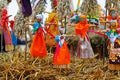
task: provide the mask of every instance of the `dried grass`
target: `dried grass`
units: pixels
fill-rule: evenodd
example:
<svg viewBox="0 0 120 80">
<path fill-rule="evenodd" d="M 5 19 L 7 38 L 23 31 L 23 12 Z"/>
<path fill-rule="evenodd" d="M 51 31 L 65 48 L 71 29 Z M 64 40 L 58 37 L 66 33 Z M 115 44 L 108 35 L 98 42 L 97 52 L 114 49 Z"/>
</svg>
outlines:
<svg viewBox="0 0 120 80">
<path fill-rule="evenodd" d="M 64 69 L 57 69 L 53 68 L 52 57 L 54 56 L 51 54 L 50 53 L 47 57 L 43 58 L 35 58 L 31 57 L 27 52 L 27 60 L 24 59 L 24 52 L 15 52 L 13 53 L 8 53 L 0 54 L 0 80 L 9 80 L 7 79 L 14 80 L 27 80 L 25 79 L 34 80 L 119 80 L 120 74 L 119 75 L 118 71 L 110 71 L 107 66 L 107 60 L 103 65 L 103 61 L 97 60 L 96 59 L 90 60 L 82 60 L 78 58 L 75 57 L 71 58 L 71 61 L 70 68 Z"/>
</svg>

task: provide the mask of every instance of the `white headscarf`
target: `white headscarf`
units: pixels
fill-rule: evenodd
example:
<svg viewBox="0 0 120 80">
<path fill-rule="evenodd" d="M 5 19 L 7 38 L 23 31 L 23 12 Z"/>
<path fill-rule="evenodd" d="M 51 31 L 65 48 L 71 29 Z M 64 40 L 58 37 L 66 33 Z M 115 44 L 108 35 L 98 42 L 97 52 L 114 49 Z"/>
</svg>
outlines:
<svg viewBox="0 0 120 80">
<path fill-rule="evenodd" d="M 61 31 L 61 29 L 64 35 L 65 32 L 65 28 L 60 26 L 59 25 L 58 31 Z"/>
<path fill-rule="evenodd" d="M 39 18 L 43 20 L 43 18 L 44 18 L 42 14 L 39 14 L 35 16 L 37 17 L 35 18 Z"/>
<path fill-rule="evenodd" d="M 45 26 L 43 24 L 43 20 L 44 16 L 41 14 L 40 14 L 36 15 L 37 20 L 38 19 L 42 19 L 40 23 L 41 23 L 42 26 Z"/>
</svg>

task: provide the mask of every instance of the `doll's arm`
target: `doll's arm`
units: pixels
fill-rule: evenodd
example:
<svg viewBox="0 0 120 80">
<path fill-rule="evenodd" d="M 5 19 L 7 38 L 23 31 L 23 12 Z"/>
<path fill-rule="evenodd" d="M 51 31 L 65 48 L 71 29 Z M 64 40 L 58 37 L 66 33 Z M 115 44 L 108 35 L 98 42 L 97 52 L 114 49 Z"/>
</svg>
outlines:
<svg viewBox="0 0 120 80">
<path fill-rule="evenodd" d="M 104 33 L 108 31 L 109 30 L 98 30 L 98 32 Z"/>
<path fill-rule="evenodd" d="M 74 27 L 78 24 L 69 23 L 68 26 Z"/>
<path fill-rule="evenodd" d="M 32 25 L 32 27 L 34 23 L 27 23 L 24 25 Z"/>
<path fill-rule="evenodd" d="M 58 23 L 45 23 L 45 25 L 56 25 Z"/>
<path fill-rule="evenodd" d="M 65 35 L 65 37 L 75 37 L 77 35 Z"/>
</svg>

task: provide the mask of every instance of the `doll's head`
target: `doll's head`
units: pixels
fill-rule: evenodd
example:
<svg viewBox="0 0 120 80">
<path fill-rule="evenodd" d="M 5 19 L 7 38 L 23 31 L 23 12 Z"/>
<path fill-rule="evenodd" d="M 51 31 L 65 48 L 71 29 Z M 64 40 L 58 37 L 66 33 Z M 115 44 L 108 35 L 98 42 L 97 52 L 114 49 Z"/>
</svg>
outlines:
<svg viewBox="0 0 120 80">
<path fill-rule="evenodd" d="M 64 34 L 65 30 L 65 28 L 60 26 L 59 29 L 58 29 L 60 34 Z"/>
<path fill-rule="evenodd" d="M 37 16 L 36 14 L 36 18 L 38 22 L 42 22 L 43 20 L 43 15 L 42 14 L 38 14 Z"/>
<path fill-rule="evenodd" d="M 117 16 L 117 10 L 114 8 L 110 8 L 109 13 L 109 14 L 112 18 L 116 18 Z"/>
<path fill-rule="evenodd" d="M 80 15 L 80 19 L 79 17 L 80 23 L 85 24 L 87 23 L 87 20 L 86 15 Z"/>
</svg>

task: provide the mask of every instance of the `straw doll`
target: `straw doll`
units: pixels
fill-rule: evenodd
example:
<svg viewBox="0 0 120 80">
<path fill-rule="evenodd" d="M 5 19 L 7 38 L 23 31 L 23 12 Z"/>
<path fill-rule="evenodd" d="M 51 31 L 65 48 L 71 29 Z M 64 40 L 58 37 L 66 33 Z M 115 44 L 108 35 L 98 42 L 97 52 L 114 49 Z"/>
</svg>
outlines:
<svg viewBox="0 0 120 80">
<path fill-rule="evenodd" d="M 81 21 L 77 24 L 70 24 L 70 26 L 75 26 L 75 30 L 77 37 L 78 35 L 78 40 L 77 53 L 77 57 L 81 58 L 82 59 L 92 59 L 94 55 L 91 45 L 89 41 L 89 39 L 87 35 L 87 32 L 89 28 L 89 26 L 87 22 L 86 16 L 84 15 L 80 15 L 79 20 Z"/>
<path fill-rule="evenodd" d="M 45 22 L 46 22 L 46 28 L 49 32 L 53 34 L 54 36 L 59 34 L 58 29 L 58 19 L 56 15 L 56 8 L 54 11 L 50 13 L 48 18 L 47 18 Z M 46 44 L 49 46 L 55 46 L 57 44 L 55 40 L 50 37 L 49 34 L 46 34 Z"/>
<path fill-rule="evenodd" d="M 1 21 L 2 25 L 2 29 L 4 37 L 5 43 L 5 51 L 9 51 L 13 50 L 13 47 L 11 35 L 8 27 L 8 23 L 9 19 L 7 19 L 11 16 L 8 16 L 8 12 L 7 9 L 4 8 L 2 11 L 2 17 Z"/>
<path fill-rule="evenodd" d="M 106 36 L 107 35 L 109 39 L 109 43 L 108 47 L 109 51 L 109 67 L 108 65 L 109 69 L 114 70 L 120 70 L 120 34 L 117 30 L 117 25 L 118 27 L 117 22 L 116 20 L 111 20 L 110 23 L 110 30 L 106 32 Z"/>
<path fill-rule="evenodd" d="M 59 30 L 60 35 L 57 35 L 55 38 L 56 42 L 58 42 L 58 45 L 57 45 L 55 53 L 53 59 L 54 67 L 57 68 L 68 68 L 70 63 L 70 54 L 69 50 L 67 46 L 66 39 L 66 37 L 71 37 L 75 35 L 65 35 L 63 34 L 64 30 L 64 28 L 60 27 Z"/>
<path fill-rule="evenodd" d="M 33 28 L 34 39 L 33 39 L 30 50 L 30 54 L 34 57 L 45 57 L 47 54 L 46 45 L 45 44 L 44 37 L 44 33 L 46 33 L 46 32 L 43 26 L 43 21 L 42 23 L 43 19 L 43 15 L 42 14 L 38 14 L 37 16 L 36 14 L 37 21 L 34 23 Z"/>
</svg>

